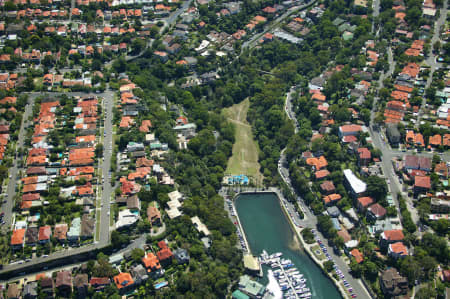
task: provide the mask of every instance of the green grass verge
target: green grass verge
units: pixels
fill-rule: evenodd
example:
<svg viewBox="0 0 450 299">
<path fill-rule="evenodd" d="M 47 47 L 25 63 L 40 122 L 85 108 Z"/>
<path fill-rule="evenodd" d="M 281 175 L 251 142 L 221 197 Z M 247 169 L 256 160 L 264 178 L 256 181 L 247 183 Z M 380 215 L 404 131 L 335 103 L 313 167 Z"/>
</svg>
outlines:
<svg viewBox="0 0 450 299">
<path fill-rule="evenodd" d="M 114 205 L 111 204 L 110 207 L 110 226 L 113 226 L 114 224 L 114 216 L 115 218 L 114 209 Z"/>
<path fill-rule="evenodd" d="M 322 251 L 321 250 L 319 245 L 314 245 L 316 246 L 311 247 L 311 250 L 315 256 L 315 257 L 321 261 L 325 260 L 326 258 Z"/>
<path fill-rule="evenodd" d="M 95 240 L 97 241 L 99 240 L 100 230 L 100 224 L 101 226 L 100 219 L 100 211 L 97 211 L 96 214 L 96 220 L 97 218 L 96 225 L 97 223 L 96 228 L 96 235 Z"/>
</svg>

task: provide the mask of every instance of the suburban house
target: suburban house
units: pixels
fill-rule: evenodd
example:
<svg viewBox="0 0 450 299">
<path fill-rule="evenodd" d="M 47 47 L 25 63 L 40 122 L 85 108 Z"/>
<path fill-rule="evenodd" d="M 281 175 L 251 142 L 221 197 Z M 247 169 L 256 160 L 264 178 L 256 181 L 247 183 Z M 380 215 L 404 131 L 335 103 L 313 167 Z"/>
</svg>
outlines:
<svg viewBox="0 0 450 299">
<path fill-rule="evenodd" d="M 51 228 L 51 227 L 47 225 L 48 226 L 43 226 L 39 228 L 39 243 L 41 243 L 41 244 L 49 242 L 52 233 Z"/>
<path fill-rule="evenodd" d="M 103 289 L 111 283 L 109 278 L 107 277 L 92 277 L 89 282 L 92 288 L 94 288 L 94 290 L 99 291 Z"/>
<path fill-rule="evenodd" d="M 364 258 L 362 253 L 356 248 L 355 248 L 350 251 L 351 256 L 353 256 L 358 264 L 362 262 L 363 262 Z"/>
<path fill-rule="evenodd" d="M 17 229 L 13 231 L 10 244 L 11 244 L 13 250 L 21 249 L 23 246 L 25 239 L 25 235 L 26 229 L 22 228 L 24 229 Z"/>
<path fill-rule="evenodd" d="M 365 197 L 361 197 L 357 199 L 357 209 L 361 212 L 365 211 L 370 205 L 374 202 L 372 198 L 367 196 Z"/>
<path fill-rule="evenodd" d="M 158 271 L 162 268 L 161 267 L 160 263 L 157 257 L 152 252 L 148 252 L 147 255 L 142 258 L 142 261 L 145 267 L 149 273 L 151 272 L 153 273 Z"/>
<path fill-rule="evenodd" d="M 342 138 L 346 136 L 356 136 L 361 132 L 363 131 L 362 127 L 359 125 L 351 124 L 349 125 L 344 125 L 339 127 L 339 137 Z"/>
<path fill-rule="evenodd" d="M 349 169 L 346 169 L 342 172 L 344 173 L 345 183 L 347 190 L 353 198 L 357 198 L 364 195 L 366 191 L 367 187 L 366 183 L 361 180 Z"/>
<path fill-rule="evenodd" d="M 117 275 L 113 277 L 113 280 L 119 290 L 120 293 L 123 294 L 129 291 L 134 288 L 134 281 L 130 273 L 122 272 Z"/>
<path fill-rule="evenodd" d="M 388 255 L 396 259 L 407 256 L 408 255 L 408 251 L 405 245 L 401 242 L 397 242 L 395 243 L 389 244 L 388 249 Z"/>
<path fill-rule="evenodd" d="M 377 202 L 369 207 L 367 211 L 367 215 L 370 219 L 377 220 L 383 218 L 386 214 L 387 213 L 386 209 L 379 204 Z"/>
<path fill-rule="evenodd" d="M 368 166 L 371 160 L 371 152 L 367 149 L 369 148 L 358 148 L 357 150 L 358 154 L 357 157 L 359 166 Z"/>
<path fill-rule="evenodd" d="M 429 176 L 415 176 L 414 179 L 414 195 L 416 198 L 418 194 L 425 193 L 429 190 L 431 189 L 431 180 Z"/>
<path fill-rule="evenodd" d="M 158 247 L 161 249 L 157 252 L 157 256 L 161 264 L 166 265 L 167 265 L 171 264 L 173 256 L 173 254 L 169 247 L 167 245 L 165 241 L 161 241 L 159 242 L 158 243 Z"/>
<path fill-rule="evenodd" d="M 404 235 L 402 231 L 403 230 L 397 229 L 393 230 L 387 230 L 380 234 L 380 246 L 383 247 L 387 247 L 387 245 L 398 242 L 402 242 L 404 238 Z"/>
<path fill-rule="evenodd" d="M 382 292 L 387 297 L 393 297 L 402 295 L 406 295 L 408 290 L 408 283 L 407 279 L 399 274 L 395 268 L 389 268 L 382 272 L 379 279 Z"/>
<path fill-rule="evenodd" d="M 56 281 L 55 286 L 59 291 L 63 293 L 68 294 L 72 291 L 72 275 L 70 271 L 61 271 L 57 273 L 56 277 Z"/>
</svg>

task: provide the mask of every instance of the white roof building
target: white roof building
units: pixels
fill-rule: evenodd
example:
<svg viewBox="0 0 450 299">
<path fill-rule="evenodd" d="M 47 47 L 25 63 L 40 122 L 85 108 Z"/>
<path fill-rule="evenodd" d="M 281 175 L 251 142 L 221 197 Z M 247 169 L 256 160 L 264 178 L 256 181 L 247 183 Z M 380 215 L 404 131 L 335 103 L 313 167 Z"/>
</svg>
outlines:
<svg viewBox="0 0 450 299">
<path fill-rule="evenodd" d="M 177 190 L 169 193 L 168 194 L 170 201 L 174 201 L 174 200 L 178 201 L 182 199 L 183 195 Z"/>
<path fill-rule="evenodd" d="M 179 210 L 175 208 L 176 209 L 166 209 L 166 212 L 169 218 L 172 219 L 173 219 L 182 215 L 182 214 Z"/>
<path fill-rule="evenodd" d="M 357 246 L 358 246 L 358 241 L 356 240 L 351 240 L 345 243 L 346 248 L 351 249 L 349 248 L 353 248 Z"/>
<path fill-rule="evenodd" d="M 180 199 L 182 198 L 182 194 L 177 191 L 174 191 L 168 194 L 170 199 L 171 199 L 167 204 L 169 208 L 170 209 L 166 209 L 167 214 L 171 220 L 172 219 L 173 219 L 180 216 L 182 214 L 180 210 L 179 209 L 182 205 L 178 199 Z"/>
<path fill-rule="evenodd" d="M 349 185 L 352 190 L 351 191 L 356 194 L 360 194 L 365 192 L 367 188 L 367 187 L 366 183 L 361 180 L 349 169 L 345 169 L 343 172 L 346 179 Z"/>
<path fill-rule="evenodd" d="M 18 221 L 15 223 L 15 227 L 16 231 L 18 229 L 23 229 L 27 228 L 27 223 L 24 219 L 24 221 Z"/>
<path fill-rule="evenodd" d="M 36 187 L 35 191 L 43 191 L 47 189 L 47 184 L 45 183 L 39 183 L 35 185 L 37 186 Z"/>
<path fill-rule="evenodd" d="M 116 223 L 116 229 L 122 228 L 128 226 L 129 226 L 137 222 L 139 217 L 138 214 L 136 214 L 132 213 L 129 209 L 125 209 L 125 210 L 119 212 L 118 219 L 118 220 Z"/>
<path fill-rule="evenodd" d="M 199 46 L 200 47 L 195 48 L 196 51 L 199 52 L 205 49 L 209 46 L 210 42 L 206 40 L 203 40 Z"/>
<path fill-rule="evenodd" d="M 202 233 L 206 236 L 207 236 L 211 233 L 210 232 L 206 226 L 206 225 L 202 223 L 198 216 L 194 216 L 196 217 L 192 217 L 191 220 L 194 225 L 198 231 Z"/>
<path fill-rule="evenodd" d="M 167 201 L 167 205 L 168 205 L 170 209 L 175 209 L 181 207 L 182 205 L 178 200 L 174 199 L 175 200 L 172 200 L 168 202 Z"/>
</svg>

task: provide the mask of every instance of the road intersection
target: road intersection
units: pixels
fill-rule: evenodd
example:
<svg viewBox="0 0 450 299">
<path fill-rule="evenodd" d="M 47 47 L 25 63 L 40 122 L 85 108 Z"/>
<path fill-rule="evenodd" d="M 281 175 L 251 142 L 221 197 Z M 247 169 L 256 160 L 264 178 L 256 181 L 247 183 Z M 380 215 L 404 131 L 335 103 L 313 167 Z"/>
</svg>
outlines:
<svg viewBox="0 0 450 299">
<path fill-rule="evenodd" d="M 99 163 L 99 169 L 101 169 L 102 185 L 102 189 L 100 203 L 100 216 L 95 223 L 99 227 L 99 239 L 92 244 L 80 247 L 70 248 L 55 252 L 46 257 L 35 257 L 30 262 L 24 263 L 17 263 L 6 265 L 0 270 L 0 274 L 12 271 L 16 271 L 63 258 L 66 258 L 105 247 L 110 243 L 110 206 L 111 194 L 113 189 L 110 174 L 111 159 L 113 152 L 113 112 L 115 92 L 107 88 L 104 92 L 95 94 L 98 97 L 103 98 L 104 112 L 104 138 L 103 155 L 104 159 Z M 6 201 L 1 208 L 1 211 L 5 213 L 3 231 L 8 231 L 12 228 L 14 200 L 17 186 L 17 175 L 19 172 L 18 161 L 24 157 L 16 156 L 10 171 L 11 178 L 8 184 Z M 18 140 L 17 148 L 23 148 L 28 118 L 31 115 L 34 99 L 40 96 L 50 96 L 52 97 L 67 93 L 54 92 L 48 93 L 33 92 L 28 93 L 29 101 L 25 109 Z M 180 15 L 188 9 L 192 0 L 183 3 L 181 7 L 163 20 L 164 24 L 162 31 L 174 25 Z M 131 242 L 127 248 L 133 248 L 142 247 L 145 242 L 145 235 Z M 125 61 L 129 61 L 138 58 L 145 50 L 135 56 L 127 56 Z M 86 96 L 89 94 L 77 92 L 70 92 L 70 96 Z M 153 40 L 150 40 L 146 47 L 151 47 Z M 67 260 L 68 265 L 71 260 Z"/>
</svg>

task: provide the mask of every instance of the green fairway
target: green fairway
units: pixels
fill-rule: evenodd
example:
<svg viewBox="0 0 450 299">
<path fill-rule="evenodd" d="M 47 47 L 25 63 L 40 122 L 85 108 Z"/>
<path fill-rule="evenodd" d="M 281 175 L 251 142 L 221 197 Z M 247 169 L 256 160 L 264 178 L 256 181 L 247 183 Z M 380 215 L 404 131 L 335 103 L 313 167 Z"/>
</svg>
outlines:
<svg viewBox="0 0 450 299">
<path fill-rule="evenodd" d="M 262 181 L 263 177 L 260 171 L 260 166 L 258 162 L 258 148 L 257 144 L 253 138 L 251 128 L 246 119 L 247 113 L 250 103 L 248 98 L 240 103 L 232 106 L 223 110 L 223 114 L 235 125 L 236 130 L 235 134 L 236 136 L 236 140 L 232 150 L 232 155 L 228 162 L 226 173 L 234 175 L 243 174 L 258 180 L 258 181 Z"/>
</svg>

